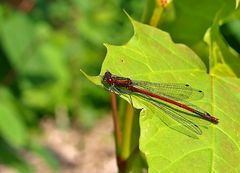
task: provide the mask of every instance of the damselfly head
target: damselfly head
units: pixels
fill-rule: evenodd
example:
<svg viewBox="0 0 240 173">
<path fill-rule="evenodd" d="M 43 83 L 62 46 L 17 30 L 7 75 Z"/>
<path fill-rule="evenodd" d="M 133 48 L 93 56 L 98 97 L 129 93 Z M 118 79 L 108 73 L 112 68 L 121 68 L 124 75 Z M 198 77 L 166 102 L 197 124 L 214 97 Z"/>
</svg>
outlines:
<svg viewBox="0 0 240 173">
<path fill-rule="evenodd" d="M 102 83 L 105 85 L 111 85 L 113 83 L 112 74 L 108 71 L 106 71 L 102 79 Z"/>
</svg>

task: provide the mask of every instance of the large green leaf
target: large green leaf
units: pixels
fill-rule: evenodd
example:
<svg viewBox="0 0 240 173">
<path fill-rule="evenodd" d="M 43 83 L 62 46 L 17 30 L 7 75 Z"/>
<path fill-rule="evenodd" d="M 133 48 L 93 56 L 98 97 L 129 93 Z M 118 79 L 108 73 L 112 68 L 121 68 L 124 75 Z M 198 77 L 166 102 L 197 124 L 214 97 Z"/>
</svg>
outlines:
<svg viewBox="0 0 240 173">
<path fill-rule="evenodd" d="M 127 44 L 120 46 L 107 45 L 107 54 L 103 63 L 100 76 L 101 76 L 108 70 L 117 75 L 122 76 L 129 77 L 136 80 L 142 80 L 154 82 L 172 82 L 187 83 L 204 91 L 205 95 L 204 99 L 192 102 L 220 119 L 220 123 L 217 125 L 210 124 L 207 128 L 202 128 L 203 134 L 197 137 L 190 131 L 174 121 L 162 111 L 148 103 L 138 98 L 133 97 L 134 106 L 138 108 L 143 108 L 140 115 L 140 126 L 141 130 L 140 145 L 141 151 L 145 154 L 149 167 L 149 173 L 168 172 L 197 172 L 201 173 L 206 172 L 239 172 L 240 154 L 239 150 L 240 138 L 239 132 L 240 128 L 239 124 L 240 100 L 240 80 L 236 78 L 214 76 L 207 74 L 206 68 L 198 56 L 186 46 L 173 43 L 169 35 L 162 31 L 152 27 L 144 25 L 132 20 L 135 32 L 132 38 Z M 176 130 L 171 129 L 172 126 L 180 127 Z M 195 119 L 196 123 L 199 120 Z"/>
</svg>

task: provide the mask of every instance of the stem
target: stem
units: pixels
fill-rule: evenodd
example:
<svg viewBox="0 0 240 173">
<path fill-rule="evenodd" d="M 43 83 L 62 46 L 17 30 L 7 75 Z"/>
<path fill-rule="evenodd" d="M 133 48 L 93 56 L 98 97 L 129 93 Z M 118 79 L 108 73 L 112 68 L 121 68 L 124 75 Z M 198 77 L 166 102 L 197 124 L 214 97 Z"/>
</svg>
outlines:
<svg viewBox="0 0 240 173">
<path fill-rule="evenodd" d="M 126 169 L 127 161 L 128 160 L 123 159 L 120 154 L 122 141 L 122 135 L 120 127 L 120 120 L 118 115 L 117 104 L 116 94 L 112 92 L 111 93 L 112 109 L 112 113 L 114 126 L 114 130 L 116 153 L 117 166 L 118 166 L 119 173 L 124 173 Z"/>
<path fill-rule="evenodd" d="M 161 16 L 161 15 L 163 11 L 163 7 L 160 6 L 156 4 L 155 7 L 153 14 L 150 20 L 150 25 L 156 27 L 158 26 Z"/>
<path fill-rule="evenodd" d="M 115 144 L 116 142 L 116 151 L 117 155 L 118 155 L 122 142 L 122 136 L 120 126 L 120 122 L 118 114 L 117 106 L 117 102 L 116 95 L 115 93 L 111 92 L 111 96 L 112 110 L 112 114 L 114 126 Z"/>
<path fill-rule="evenodd" d="M 125 122 L 123 138 L 122 151 L 122 155 L 121 155 L 123 159 L 128 159 L 128 158 L 130 154 L 131 139 L 132 131 L 133 119 L 134 115 L 134 111 L 132 105 L 128 104 L 127 103 L 127 107 L 125 117 Z"/>
</svg>

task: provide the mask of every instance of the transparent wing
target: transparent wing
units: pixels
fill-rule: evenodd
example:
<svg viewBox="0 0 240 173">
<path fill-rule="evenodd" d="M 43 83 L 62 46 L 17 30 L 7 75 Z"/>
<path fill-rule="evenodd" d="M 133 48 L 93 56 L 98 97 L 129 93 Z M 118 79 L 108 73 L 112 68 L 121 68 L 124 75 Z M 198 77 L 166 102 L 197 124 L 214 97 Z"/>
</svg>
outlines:
<svg viewBox="0 0 240 173">
<path fill-rule="evenodd" d="M 196 100 L 201 99 L 204 95 L 203 91 L 196 89 L 192 88 L 190 85 L 181 83 L 157 83 L 142 81 L 133 81 L 133 85 L 141 88 L 156 94 L 168 97 L 169 98 L 171 98 L 175 100 L 189 100 L 187 99 Z"/>
<path fill-rule="evenodd" d="M 201 129 L 194 123 L 188 119 L 182 116 L 181 113 L 185 113 L 180 111 L 179 111 L 173 108 L 158 101 L 146 95 L 143 95 L 139 93 L 134 93 L 130 92 L 127 90 L 121 90 L 123 89 L 113 87 L 112 89 L 111 87 L 111 91 L 115 92 L 116 94 L 123 95 L 130 95 L 128 96 L 134 95 L 143 99 L 151 103 L 155 106 L 157 107 L 173 119 L 193 132 L 199 135 L 203 134 L 202 133 Z"/>
<path fill-rule="evenodd" d="M 169 108 L 171 107 L 165 106 L 156 102 L 153 102 L 151 103 L 158 107 L 169 116 L 176 121 L 182 125 L 186 127 L 190 130 L 194 132 L 199 135 L 203 134 L 202 133 L 202 130 L 194 123 L 181 115 L 182 114 L 174 109 Z"/>
<path fill-rule="evenodd" d="M 202 130 L 194 123 L 188 119 L 181 115 L 182 114 L 188 114 L 185 112 L 183 112 L 173 108 L 173 107 L 170 106 L 160 102 L 148 96 L 140 94 L 136 93 L 138 94 L 133 94 L 147 101 L 152 103 L 153 105 L 157 107 L 173 119 L 190 130 L 199 135 L 201 135 L 202 134 Z M 191 115 L 194 116 L 196 115 Z"/>
</svg>

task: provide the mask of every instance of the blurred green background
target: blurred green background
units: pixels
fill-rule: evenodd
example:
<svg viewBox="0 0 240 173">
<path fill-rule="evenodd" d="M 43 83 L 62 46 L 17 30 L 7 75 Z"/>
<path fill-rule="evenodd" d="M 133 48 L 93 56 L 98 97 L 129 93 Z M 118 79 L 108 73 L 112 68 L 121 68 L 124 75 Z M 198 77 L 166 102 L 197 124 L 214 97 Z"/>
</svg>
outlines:
<svg viewBox="0 0 240 173">
<path fill-rule="evenodd" d="M 81 74 L 80 69 L 91 75 L 98 75 L 104 58 L 106 53 L 106 49 L 102 43 L 107 43 L 116 45 L 120 45 L 128 41 L 133 33 L 132 27 L 123 9 L 132 17 L 139 21 L 147 22 L 143 20 L 143 12 L 146 5 L 150 1 L 128 0 L 47 0 L 8 0 L 1 1 L 0 8 L 0 163 L 12 166 L 23 172 L 31 172 L 31 166 L 21 158 L 21 153 L 25 151 L 37 153 L 43 157 L 53 169 L 59 169 L 59 165 L 47 148 L 39 144 L 37 138 L 41 133 L 40 122 L 46 119 L 54 119 L 60 128 L 69 128 L 73 124 L 85 129 L 89 129 L 94 125 L 95 121 L 103 116 L 110 111 L 110 106 L 108 94 L 101 89 L 91 83 Z M 240 21 L 235 21 L 228 24 L 224 24 L 221 30 L 226 39 L 235 50 L 240 52 L 239 48 L 240 36 L 236 28 L 240 28 Z M 175 39 L 177 42 L 182 40 Z M 191 45 L 191 42 L 186 42 Z"/>
<path fill-rule="evenodd" d="M 81 73 L 80 68 L 90 75 L 98 75 L 104 58 L 106 53 L 106 49 L 102 43 L 119 44 L 123 44 L 132 36 L 132 27 L 123 11 L 124 8 L 131 16 L 139 19 L 145 1 L 130 0 L 132 1 L 122 0 L 66 0 L 7 0 L 1 1 L 0 8 L 0 162 L 11 167 L 15 167 L 21 172 L 30 172 L 33 170 L 27 160 L 22 159 L 21 155 L 23 151 L 38 153 L 53 169 L 59 169 L 59 165 L 47 148 L 38 143 L 38 139 L 42 132 L 40 124 L 45 119 L 53 119 L 59 127 L 66 128 L 70 128 L 73 124 L 84 129 L 90 129 L 94 125 L 96 120 L 103 116 L 110 111 L 110 104 L 107 92 L 89 82 Z"/>
</svg>

